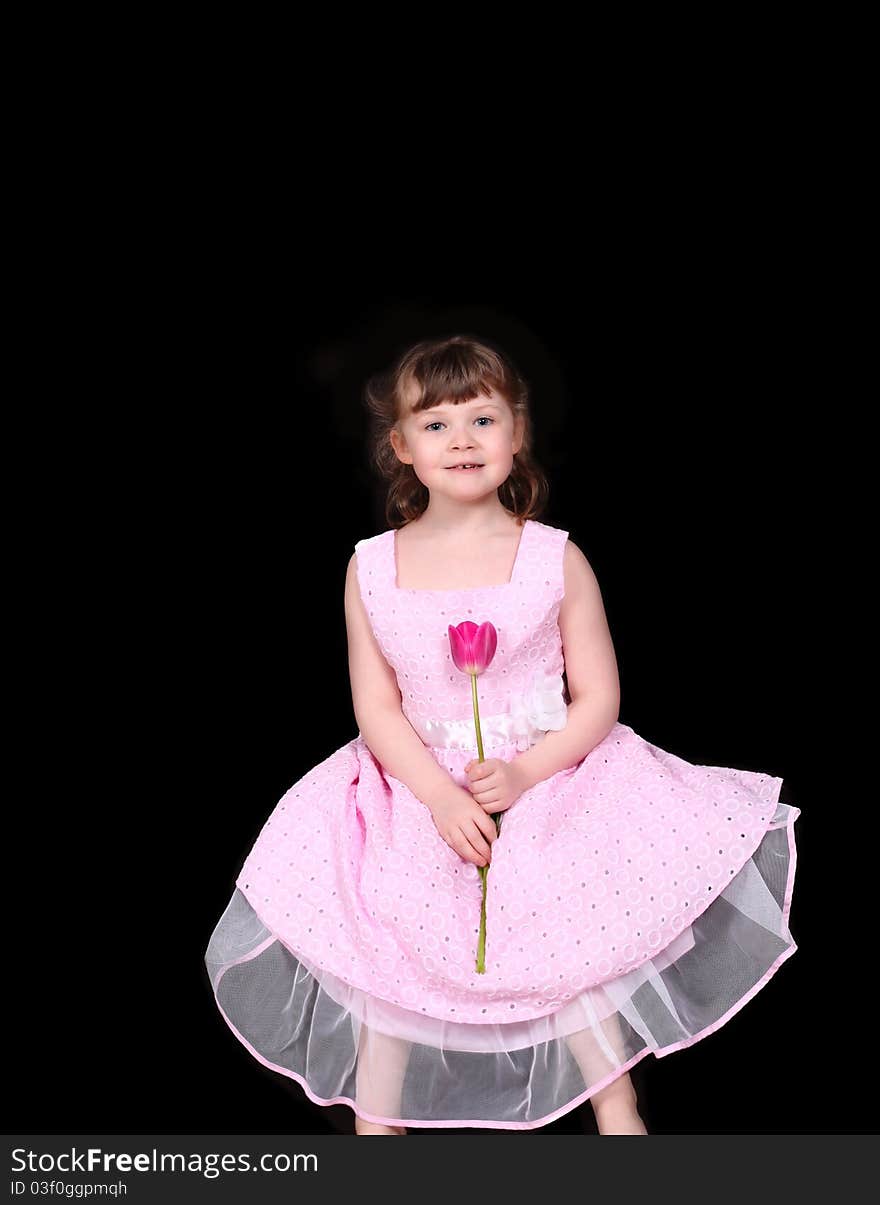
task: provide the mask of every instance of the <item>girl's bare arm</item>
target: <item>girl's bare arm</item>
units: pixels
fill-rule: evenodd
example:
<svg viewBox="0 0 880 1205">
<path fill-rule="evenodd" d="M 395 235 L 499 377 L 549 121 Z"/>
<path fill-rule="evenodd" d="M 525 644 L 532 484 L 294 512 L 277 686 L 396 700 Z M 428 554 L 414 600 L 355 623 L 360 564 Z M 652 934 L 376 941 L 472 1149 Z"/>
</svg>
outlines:
<svg viewBox="0 0 880 1205">
<path fill-rule="evenodd" d="M 376 759 L 390 775 L 406 785 L 428 809 L 462 791 L 446 770 L 438 764 L 404 715 L 395 673 L 379 649 L 361 597 L 356 574 L 356 553 L 348 564 L 345 587 L 345 613 L 348 641 L 349 671 L 354 711 L 361 735 Z"/>
</svg>

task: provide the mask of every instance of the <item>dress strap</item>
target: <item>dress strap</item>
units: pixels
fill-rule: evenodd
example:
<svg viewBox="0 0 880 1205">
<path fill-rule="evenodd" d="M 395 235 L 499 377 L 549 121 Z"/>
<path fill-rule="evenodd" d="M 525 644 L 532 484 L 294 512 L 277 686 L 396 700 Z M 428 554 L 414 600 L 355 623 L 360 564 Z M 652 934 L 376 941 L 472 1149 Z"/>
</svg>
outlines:
<svg viewBox="0 0 880 1205">
<path fill-rule="evenodd" d="M 393 529 L 358 541 L 355 546 L 357 575 L 362 598 L 369 613 L 373 608 L 373 603 L 394 584 L 394 560 Z"/>
<path fill-rule="evenodd" d="M 567 530 L 555 528 L 549 528 L 551 536 L 551 561 L 552 575 L 551 580 L 554 584 L 560 601 L 564 595 L 564 557 L 565 547 L 569 534 Z"/>
<path fill-rule="evenodd" d="M 533 520 L 525 520 L 521 532 L 510 580 L 510 585 L 527 581 L 528 577 L 527 565 L 530 558 L 530 547 L 532 540 L 536 538 L 534 529 L 536 525 Z"/>
<path fill-rule="evenodd" d="M 525 526 L 512 580 L 544 589 L 551 588 L 561 599 L 564 593 L 564 573 L 563 569 L 564 547 L 570 532 L 531 519 Z"/>
</svg>

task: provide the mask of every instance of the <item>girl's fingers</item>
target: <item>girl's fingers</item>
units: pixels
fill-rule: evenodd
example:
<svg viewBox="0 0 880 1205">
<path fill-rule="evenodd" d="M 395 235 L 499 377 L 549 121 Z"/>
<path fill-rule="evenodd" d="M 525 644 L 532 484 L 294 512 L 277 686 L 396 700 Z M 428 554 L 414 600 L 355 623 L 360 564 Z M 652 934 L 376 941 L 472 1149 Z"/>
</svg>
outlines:
<svg viewBox="0 0 880 1205">
<path fill-rule="evenodd" d="M 491 819 L 491 815 L 484 812 L 480 817 L 475 819 L 475 822 L 479 831 L 491 848 L 491 846 L 497 838 L 498 834 L 495 822 Z"/>
<path fill-rule="evenodd" d="M 491 850 L 488 840 L 481 840 L 482 834 L 478 829 L 474 834 L 467 834 L 469 842 L 478 859 L 477 865 L 482 865 L 488 863 L 491 858 Z"/>
<path fill-rule="evenodd" d="M 462 831 L 460 834 L 460 841 L 453 847 L 463 860 L 480 865 L 486 860 L 481 857 Z"/>
</svg>

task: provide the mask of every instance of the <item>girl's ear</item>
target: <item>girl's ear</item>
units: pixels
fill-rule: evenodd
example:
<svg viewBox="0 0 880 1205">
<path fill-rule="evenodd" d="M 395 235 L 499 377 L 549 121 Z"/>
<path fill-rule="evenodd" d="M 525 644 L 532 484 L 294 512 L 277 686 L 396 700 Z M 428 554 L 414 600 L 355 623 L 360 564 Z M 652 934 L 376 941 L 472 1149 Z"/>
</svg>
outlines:
<svg viewBox="0 0 880 1205">
<path fill-rule="evenodd" d="M 525 418 L 521 415 L 516 415 L 514 423 L 514 436 L 515 454 L 521 450 L 524 436 L 525 426 Z"/>
<path fill-rule="evenodd" d="M 405 438 L 396 428 L 392 428 L 390 435 L 390 442 L 393 450 L 400 461 L 405 464 L 412 462 L 412 456 L 408 449 Z"/>
</svg>

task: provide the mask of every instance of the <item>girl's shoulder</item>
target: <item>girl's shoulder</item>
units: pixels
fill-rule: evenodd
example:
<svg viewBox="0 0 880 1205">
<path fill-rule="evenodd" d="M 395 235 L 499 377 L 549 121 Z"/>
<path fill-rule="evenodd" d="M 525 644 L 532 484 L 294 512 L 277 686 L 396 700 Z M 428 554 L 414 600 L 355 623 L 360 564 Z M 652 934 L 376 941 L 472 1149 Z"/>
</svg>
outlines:
<svg viewBox="0 0 880 1205">
<path fill-rule="evenodd" d="M 560 553 L 567 544 L 569 536 L 569 531 L 537 520 L 528 520 L 531 531 L 530 543 L 532 547 L 543 548 L 554 553 Z"/>
<path fill-rule="evenodd" d="M 569 534 L 568 530 L 556 527 L 538 520 L 533 519 L 528 521 L 535 528 L 547 533 L 555 533 L 557 538 L 561 536 L 567 537 Z"/>
<path fill-rule="evenodd" d="M 393 545 L 388 543 L 393 537 L 393 528 L 374 535 L 362 538 L 356 542 L 349 563 L 350 570 L 355 573 L 363 582 L 366 576 L 377 574 L 381 576 L 383 567 L 388 560 L 389 555 L 393 558 Z"/>
<path fill-rule="evenodd" d="M 354 547 L 356 552 L 374 547 L 377 543 L 385 538 L 389 538 L 394 529 L 388 529 L 372 536 L 363 538 L 355 543 Z"/>
</svg>

